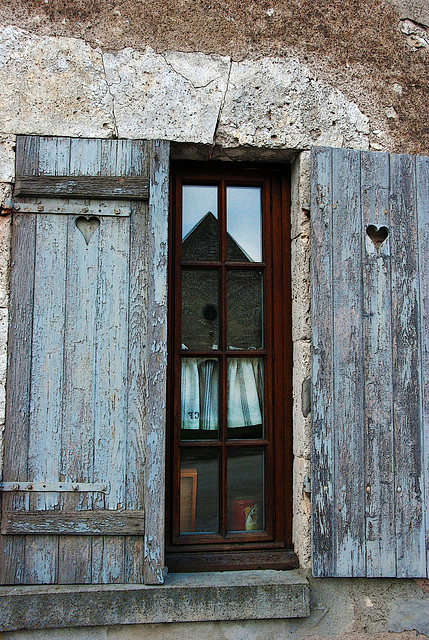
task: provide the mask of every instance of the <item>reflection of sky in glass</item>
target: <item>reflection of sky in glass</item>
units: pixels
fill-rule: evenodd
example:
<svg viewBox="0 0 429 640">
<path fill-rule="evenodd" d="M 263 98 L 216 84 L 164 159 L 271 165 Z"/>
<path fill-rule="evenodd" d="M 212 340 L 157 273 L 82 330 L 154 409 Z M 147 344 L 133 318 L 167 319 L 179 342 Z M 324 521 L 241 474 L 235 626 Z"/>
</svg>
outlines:
<svg viewBox="0 0 429 640">
<path fill-rule="evenodd" d="M 184 238 L 205 215 L 210 211 L 218 218 L 218 207 L 217 186 L 205 186 L 183 185 L 183 222 L 182 237 Z"/>
<path fill-rule="evenodd" d="M 248 255 L 252 261 L 261 262 L 262 258 L 261 210 L 261 189 L 258 187 L 227 187 L 227 231 Z"/>
</svg>

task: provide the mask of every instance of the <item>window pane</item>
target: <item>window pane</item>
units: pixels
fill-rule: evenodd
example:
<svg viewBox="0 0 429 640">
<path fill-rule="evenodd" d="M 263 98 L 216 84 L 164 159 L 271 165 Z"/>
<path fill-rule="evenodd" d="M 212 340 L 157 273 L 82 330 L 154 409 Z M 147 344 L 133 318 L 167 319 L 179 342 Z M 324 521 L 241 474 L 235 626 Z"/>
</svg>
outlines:
<svg viewBox="0 0 429 640">
<path fill-rule="evenodd" d="M 249 262 L 262 262 L 262 231 L 261 200 L 261 187 L 227 187 L 227 230 L 228 234 L 227 243 L 227 259 L 232 261 Z"/>
<path fill-rule="evenodd" d="M 181 383 L 181 438 L 186 440 L 213 439 L 218 439 L 218 404 L 219 368 L 217 359 L 205 358 L 184 358 L 182 362 Z"/>
<path fill-rule="evenodd" d="M 197 350 L 210 350 L 218 348 L 219 309 L 218 304 L 218 272 L 213 270 L 183 270 L 182 275 L 182 348 Z"/>
<path fill-rule="evenodd" d="M 189 261 L 213 261 L 218 259 L 218 186 L 204 186 L 184 185 L 183 190 L 183 197 L 182 202 L 183 214 L 182 237 L 182 259 Z"/>
<path fill-rule="evenodd" d="M 228 438 L 233 439 L 248 438 L 246 439 L 262 438 L 264 429 L 264 417 L 263 394 L 264 387 L 263 378 L 263 358 L 228 358 L 228 411 L 227 416 Z"/>
<path fill-rule="evenodd" d="M 227 274 L 227 311 L 228 349 L 263 349 L 263 274 L 258 271 L 229 270 Z"/>
<path fill-rule="evenodd" d="M 219 474 L 218 451 L 200 450 L 182 451 L 181 460 L 180 499 L 180 533 L 217 533 L 219 529 L 218 497 L 219 493 Z"/>
<path fill-rule="evenodd" d="M 264 529 L 264 450 L 256 448 L 233 450 L 228 451 L 227 471 L 228 477 L 228 531 L 252 531 Z"/>
</svg>

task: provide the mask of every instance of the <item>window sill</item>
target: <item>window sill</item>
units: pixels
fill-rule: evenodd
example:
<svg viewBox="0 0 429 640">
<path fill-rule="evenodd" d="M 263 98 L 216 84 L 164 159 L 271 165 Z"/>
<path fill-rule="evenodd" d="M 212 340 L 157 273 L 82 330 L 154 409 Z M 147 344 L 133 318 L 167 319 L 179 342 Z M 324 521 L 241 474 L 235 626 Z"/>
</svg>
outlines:
<svg viewBox="0 0 429 640">
<path fill-rule="evenodd" d="M 118 625 L 150 623 L 286 618 L 305 617 L 310 614 L 310 594 L 308 582 L 298 571 L 263 571 L 220 572 L 189 574 L 169 574 L 163 586 L 131 585 L 81 585 L 0 587 L 0 608 L 2 612 L 0 626 L 0 632 L 29 629 Z"/>
</svg>

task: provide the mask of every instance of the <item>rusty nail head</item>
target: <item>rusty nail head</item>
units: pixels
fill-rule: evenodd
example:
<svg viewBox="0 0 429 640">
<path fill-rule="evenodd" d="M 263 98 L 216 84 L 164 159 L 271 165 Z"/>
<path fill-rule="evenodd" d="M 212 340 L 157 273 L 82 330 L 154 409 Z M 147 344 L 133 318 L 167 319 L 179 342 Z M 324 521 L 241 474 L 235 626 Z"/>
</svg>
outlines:
<svg viewBox="0 0 429 640">
<path fill-rule="evenodd" d="M 114 213 L 117 215 L 121 214 L 120 213 L 120 211 L 117 207 L 115 210 L 114 208 Z"/>
<path fill-rule="evenodd" d="M 15 204 L 13 206 L 13 210 L 15 211 L 19 211 L 21 207 L 19 206 L 21 205 Z"/>
<path fill-rule="evenodd" d="M 38 207 L 38 211 L 42 211 L 41 212 L 44 210 L 44 206 L 41 204 L 39 204 Z"/>
</svg>

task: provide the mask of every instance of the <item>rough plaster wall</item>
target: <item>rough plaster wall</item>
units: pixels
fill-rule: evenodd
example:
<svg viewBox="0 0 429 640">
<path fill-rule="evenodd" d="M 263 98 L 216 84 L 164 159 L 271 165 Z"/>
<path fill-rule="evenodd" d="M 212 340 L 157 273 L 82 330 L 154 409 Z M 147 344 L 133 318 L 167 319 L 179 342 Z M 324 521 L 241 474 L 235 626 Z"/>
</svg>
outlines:
<svg viewBox="0 0 429 640">
<path fill-rule="evenodd" d="M 293 541 L 302 566 L 311 567 L 311 498 L 304 481 L 311 476 L 310 458 L 311 454 L 311 416 L 309 412 L 309 382 L 311 374 L 310 363 L 311 332 L 310 319 L 311 290 L 310 285 L 310 220 L 309 216 L 310 188 L 310 151 L 300 153 L 292 166 L 291 203 L 291 244 L 292 302 L 293 377 L 293 439 L 294 461 L 293 477 L 294 481 L 293 494 Z"/>
<path fill-rule="evenodd" d="M 181 142 L 215 145 L 225 148 L 248 147 L 271 149 L 302 149 L 321 144 L 367 149 L 369 145 L 369 118 L 340 92 L 321 79 L 297 59 L 263 58 L 256 61 L 233 62 L 230 58 L 212 54 L 170 52 L 158 54 L 148 46 L 143 52 L 128 48 L 115 52 L 104 53 L 100 48 L 93 48 L 81 40 L 62 37 L 38 36 L 13 26 L 0 28 L 0 83 L 9 98 L 0 104 L 0 132 L 97 137 L 158 138 Z"/>
<path fill-rule="evenodd" d="M 143 53 L 149 44 L 157 54 L 172 50 L 186 52 L 215 53 L 236 61 L 254 61 L 266 56 L 285 59 L 298 58 L 321 81 L 340 91 L 364 113 L 370 116 L 371 143 L 377 148 L 415 153 L 429 153 L 429 135 L 427 101 L 429 70 L 427 62 L 429 46 L 421 35 L 416 34 L 420 41 L 401 31 L 402 21 L 407 19 L 428 34 L 427 0 L 304 0 L 181 0 L 25 0 L 3 0 L 0 7 L 0 24 L 13 24 L 43 36 L 52 35 L 73 36 L 105 51 L 116 51 L 129 47 Z"/>
</svg>

